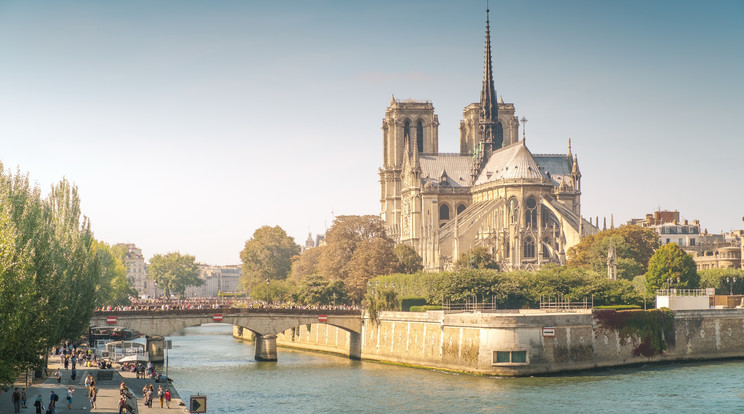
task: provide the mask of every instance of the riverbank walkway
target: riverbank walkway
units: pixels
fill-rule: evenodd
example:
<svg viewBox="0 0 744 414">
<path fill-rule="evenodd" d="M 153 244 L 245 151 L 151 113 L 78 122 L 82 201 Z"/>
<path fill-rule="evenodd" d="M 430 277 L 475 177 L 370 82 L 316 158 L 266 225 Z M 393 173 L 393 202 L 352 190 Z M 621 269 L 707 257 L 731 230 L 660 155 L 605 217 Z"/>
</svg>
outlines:
<svg viewBox="0 0 744 414">
<path fill-rule="evenodd" d="M 100 370 L 95 367 L 78 367 L 75 381 L 71 381 L 71 370 L 66 370 L 57 362 L 52 361 L 57 358 L 50 357 L 48 368 L 48 377 L 44 379 L 35 379 L 32 385 L 26 391 L 26 408 L 21 408 L 20 413 L 36 413 L 33 404 L 39 394 L 46 408 L 52 391 L 59 395 L 59 400 L 56 405 L 56 413 L 84 413 L 119 414 L 118 403 L 120 398 L 119 385 L 123 380 L 137 400 L 138 414 L 155 414 L 162 413 L 181 414 L 188 413 L 186 406 L 181 405 L 182 401 L 176 389 L 169 383 L 168 387 L 172 395 L 169 409 L 161 408 L 157 396 L 153 397 L 153 408 L 145 407 L 141 389 L 147 384 L 153 384 L 156 391 L 159 385 L 166 385 L 150 379 L 137 379 L 135 373 L 125 372 L 118 370 Z M 113 374 L 111 379 L 104 379 L 96 380 L 97 393 L 96 408 L 91 410 L 85 385 L 85 377 L 89 372 L 94 378 L 98 377 L 98 371 L 107 371 Z M 22 380 L 6 391 L 0 390 L 0 413 L 13 413 L 12 394 L 15 387 L 22 389 L 24 385 Z M 70 385 L 75 389 L 71 410 L 67 410 L 67 389 Z M 62 379 L 59 385 L 54 374 L 59 368 Z"/>
</svg>

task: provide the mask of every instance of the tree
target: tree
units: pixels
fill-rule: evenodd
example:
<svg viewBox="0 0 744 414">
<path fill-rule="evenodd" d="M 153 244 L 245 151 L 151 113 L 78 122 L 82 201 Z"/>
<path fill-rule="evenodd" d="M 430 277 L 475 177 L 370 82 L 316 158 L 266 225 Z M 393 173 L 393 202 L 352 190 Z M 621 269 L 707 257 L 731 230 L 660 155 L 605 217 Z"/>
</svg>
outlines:
<svg viewBox="0 0 744 414">
<path fill-rule="evenodd" d="M 318 266 L 319 273 L 331 280 L 347 280 L 351 269 L 349 265 L 359 245 L 364 241 L 376 238 L 387 239 L 384 224 L 378 216 L 368 215 L 364 216 L 337 216 L 328 232 L 325 239 L 326 247 L 320 259 Z"/>
<path fill-rule="evenodd" d="M 459 269 L 499 269 L 498 263 L 493 258 L 487 248 L 483 247 L 477 247 L 462 253 L 458 259 L 455 266 Z"/>
<path fill-rule="evenodd" d="M 310 275 L 303 279 L 298 289 L 292 296 L 293 300 L 301 304 L 314 305 L 331 305 L 347 303 L 348 299 L 344 287 L 343 282 L 339 281 L 329 281 L 318 275 Z"/>
<path fill-rule="evenodd" d="M 318 268 L 319 262 L 325 248 L 325 246 L 320 246 L 305 250 L 303 253 L 293 258 L 291 270 L 291 277 L 296 281 L 300 281 L 305 277 L 318 274 Z"/>
<path fill-rule="evenodd" d="M 351 258 L 345 267 L 348 273 L 348 275 L 344 281 L 350 298 L 357 303 L 361 301 L 367 286 L 369 279 L 375 276 L 390 274 L 394 273 L 397 269 L 399 265 L 397 258 L 393 252 L 393 242 L 388 239 L 379 237 L 375 237 L 358 243 Z"/>
<path fill-rule="evenodd" d="M 668 243 L 657 250 L 649 261 L 648 270 L 646 274 L 646 285 L 648 293 L 653 293 L 657 290 L 665 287 L 689 289 L 698 288 L 700 280 L 696 270 L 696 265 L 692 256 L 686 253 L 676 244 L 672 243 Z"/>
<path fill-rule="evenodd" d="M 393 251 L 400 264 L 399 271 L 406 274 L 413 274 L 423 269 L 422 261 L 421 257 L 412 246 L 404 244 L 397 244 Z"/>
<path fill-rule="evenodd" d="M 601 274 L 606 273 L 607 252 L 611 239 L 615 248 L 618 266 L 618 277 L 630 280 L 636 276 L 646 272 L 649 259 L 660 244 L 658 235 L 653 229 L 645 228 L 635 225 L 629 225 L 602 231 L 596 234 L 582 237 L 580 243 L 569 249 L 567 266 L 591 270 Z"/>
<path fill-rule="evenodd" d="M 299 254 L 299 246 L 294 242 L 294 238 L 287 235 L 281 227 L 262 226 L 254 232 L 252 238 L 245 242 L 245 246 L 240 255 L 242 262 L 243 274 L 241 280 L 244 286 L 248 290 L 269 280 L 284 280 L 291 270 L 292 258 Z"/>
<path fill-rule="evenodd" d="M 130 303 L 130 297 L 137 297 L 137 292 L 133 287 L 131 282 L 127 277 L 127 273 L 126 268 L 122 260 L 118 255 L 116 250 L 103 242 L 97 242 L 94 246 L 95 255 L 99 263 L 101 273 L 101 277 L 96 288 L 96 306 L 101 307 L 105 305 L 114 306 L 125 305 Z"/>
<path fill-rule="evenodd" d="M 744 290 L 744 270 L 727 268 L 725 269 L 708 269 L 699 271 L 700 281 L 700 288 L 715 288 L 718 294 L 727 294 L 731 293 L 736 294 L 741 294 Z"/>
<path fill-rule="evenodd" d="M 201 286 L 205 282 L 199 278 L 198 266 L 195 262 L 195 257 L 191 255 L 182 255 L 178 252 L 172 252 L 164 255 L 157 254 L 152 257 L 148 269 L 149 276 L 157 283 L 159 289 L 164 290 L 166 298 L 176 294 L 182 297 L 185 293 L 186 288 L 190 286 Z"/>
</svg>

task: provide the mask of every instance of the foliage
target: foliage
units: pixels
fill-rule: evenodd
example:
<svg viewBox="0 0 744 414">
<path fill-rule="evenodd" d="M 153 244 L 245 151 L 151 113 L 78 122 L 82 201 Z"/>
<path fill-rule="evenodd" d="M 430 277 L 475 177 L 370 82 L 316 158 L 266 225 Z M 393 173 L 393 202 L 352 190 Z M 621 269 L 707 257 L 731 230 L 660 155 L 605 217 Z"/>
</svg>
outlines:
<svg viewBox="0 0 744 414">
<path fill-rule="evenodd" d="M 376 323 L 379 323 L 379 316 L 380 312 L 385 311 L 396 310 L 398 305 L 397 295 L 394 289 L 390 288 L 380 288 L 378 289 L 372 289 L 366 293 L 364 301 L 364 306 L 368 313 L 370 320 Z"/>
<path fill-rule="evenodd" d="M 0 342 L 0 383 L 10 383 L 26 368 L 38 366 L 49 347 L 64 340 L 77 338 L 87 327 L 94 308 L 95 289 L 100 279 L 100 266 L 93 252 L 93 238 L 88 219 L 82 215 L 77 188 L 65 180 L 53 185 L 47 198 L 42 198 L 39 188 L 31 186 L 27 175 L 6 173 L 0 164 L 0 331 L 2 335 Z"/>
<path fill-rule="evenodd" d="M 101 307 L 105 305 L 116 306 L 130 304 L 130 297 L 137 297 L 137 291 L 132 287 L 132 283 L 127 277 L 127 273 L 126 268 L 122 260 L 115 250 L 104 242 L 96 242 L 94 245 L 94 253 L 99 263 L 101 275 L 99 282 L 96 287 L 96 298 L 95 302 L 97 307 Z"/>
<path fill-rule="evenodd" d="M 352 257 L 347 266 L 348 270 L 348 276 L 344 282 L 350 298 L 356 302 L 360 301 L 366 290 L 369 279 L 375 276 L 394 273 L 400 264 L 393 252 L 393 242 L 385 238 L 377 237 L 372 239 L 361 241 L 358 245 Z"/>
<path fill-rule="evenodd" d="M 698 272 L 700 277 L 700 288 L 715 288 L 717 294 L 727 294 L 732 293 L 736 295 L 744 294 L 744 270 L 727 268 L 729 269 L 712 269 L 702 270 Z"/>
<path fill-rule="evenodd" d="M 411 312 L 425 312 L 431 310 L 441 310 L 443 306 L 439 305 L 423 305 L 421 306 L 413 306 L 408 310 Z"/>
<path fill-rule="evenodd" d="M 412 246 L 405 244 L 397 244 L 393 250 L 393 252 L 398 260 L 399 264 L 399 272 L 407 274 L 413 274 L 423 269 L 422 259 L 421 257 Z"/>
<path fill-rule="evenodd" d="M 594 309 L 601 310 L 632 310 L 641 309 L 641 306 L 637 305 L 607 305 L 603 306 L 595 306 Z"/>
<path fill-rule="evenodd" d="M 251 290 L 254 286 L 263 284 L 267 280 L 284 280 L 291 270 L 292 258 L 299 253 L 299 247 L 295 242 L 293 237 L 288 236 L 281 227 L 262 226 L 254 232 L 252 238 L 248 240 L 240 254 L 243 272 L 241 281 L 246 290 Z"/>
<path fill-rule="evenodd" d="M 619 311 L 613 310 L 596 310 L 593 314 L 599 330 L 612 330 L 616 332 L 622 346 L 626 343 L 627 338 L 631 338 L 634 344 L 633 355 L 649 357 L 662 354 L 667 347 L 667 343 L 671 345 L 675 344 L 674 314 L 671 310 L 664 308 L 662 309 L 654 309 L 646 311 L 638 310 Z"/>
<path fill-rule="evenodd" d="M 668 286 L 672 288 L 693 289 L 698 287 L 700 279 L 696 270 L 696 265 L 693 258 L 682 250 L 677 244 L 669 243 L 658 249 L 650 259 L 646 275 L 646 285 L 648 293 L 653 293 L 658 289 Z"/>
<path fill-rule="evenodd" d="M 462 253 L 459 257 L 455 265 L 457 269 L 493 269 L 498 270 L 499 266 L 487 248 L 483 247 L 477 247 Z"/>
<path fill-rule="evenodd" d="M 600 274 L 606 274 L 607 268 L 607 253 L 611 239 L 615 249 L 618 268 L 618 277 L 630 280 L 636 276 L 646 272 L 649 260 L 660 244 L 658 235 L 654 230 L 634 225 L 627 225 L 613 229 L 605 230 L 593 235 L 583 236 L 579 244 L 569 249 L 567 266 L 592 270 Z"/>
<path fill-rule="evenodd" d="M 352 270 L 350 266 L 352 259 L 362 242 L 378 238 L 387 239 L 384 224 L 378 216 L 368 215 L 364 216 L 340 216 L 336 217 L 325 238 L 326 246 L 318 266 L 320 273 L 330 280 L 347 280 Z M 357 265 L 362 264 L 357 261 Z"/>
<path fill-rule="evenodd" d="M 318 268 L 319 262 L 325 248 L 325 246 L 320 246 L 305 250 L 302 254 L 293 257 L 291 268 L 291 278 L 297 281 L 299 281 L 308 276 L 313 275 L 318 275 Z"/>
<path fill-rule="evenodd" d="M 420 297 L 402 297 L 400 300 L 400 304 L 399 308 L 403 311 L 409 311 L 411 307 L 418 306 L 422 306 L 427 305 L 426 298 Z"/>
<path fill-rule="evenodd" d="M 333 305 L 347 302 L 348 300 L 344 286 L 342 281 L 329 281 L 321 276 L 317 275 L 310 275 L 303 279 L 297 291 L 292 294 L 292 300 L 300 304 L 313 305 Z"/>
<path fill-rule="evenodd" d="M 252 298 L 256 300 L 265 301 L 269 303 L 280 302 L 286 302 L 292 299 L 297 289 L 296 284 L 292 281 L 284 279 L 286 280 L 270 280 L 270 283 L 256 284 L 249 293 Z"/>
<path fill-rule="evenodd" d="M 178 252 L 172 252 L 164 255 L 157 254 L 152 257 L 148 269 L 149 276 L 157 283 L 159 289 L 163 290 L 166 297 L 176 294 L 182 297 L 185 293 L 186 288 L 190 286 L 199 286 L 205 283 L 198 276 L 198 267 L 195 262 L 195 257 L 191 255 L 182 255 Z"/>
</svg>

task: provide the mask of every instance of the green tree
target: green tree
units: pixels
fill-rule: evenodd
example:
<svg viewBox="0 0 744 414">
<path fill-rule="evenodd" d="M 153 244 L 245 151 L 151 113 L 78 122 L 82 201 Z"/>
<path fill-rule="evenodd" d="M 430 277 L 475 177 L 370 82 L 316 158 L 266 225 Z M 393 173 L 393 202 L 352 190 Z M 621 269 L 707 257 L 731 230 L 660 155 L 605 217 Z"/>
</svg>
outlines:
<svg viewBox="0 0 744 414">
<path fill-rule="evenodd" d="M 606 265 L 608 248 L 611 240 L 616 251 L 619 277 L 630 280 L 636 276 L 646 272 L 649 259 L 660 244 L 658 235 L 654 230 L 634 225 L 629 225 L 602 231 L 596 234 L 582 237 L 580 243 L 569 249 L 567 266 L 591 270 L 601 274 L 606 272 Z"/>
<path fill-rule="evenodd" d="M 347 265 L 348 275 L 344 281 L 349 297 L 356 303 L 360 303 L 366 290 L 369 279 L 375 276 L 381 275 L 392 274 L 398 269 L 399 265 L 397 258 L 393 252 L 393 242 L 388 239 L 380 237 L 375 237 L 358 243 L 353 255 Z"/>
<path fill-rule="evenodd" d="M 127 277 L 127 272 L 124 263 L 115 250 L 104 242 L 96 242 L 94 251 L 100 267 L 101 273 L 101 277 L 96 288 L 96 306 L 101 307 L 105 305 L 115 306 L 131 304 L 130 297 L 137 297 L 137 292 L 133 287 L 131 282 Z"/>
<path fill-rule="evenodd" d="M 421 257 L 412 246 L 404 244 L 397 244 L 393 250 L 394 253 L 400 264 L 400 272 L 407 274 L 413 274 L 423 269 L 422 261 Z"/>
<path fill-rule="evenodd" d="M 493 257 L 487 248 L 483 247 L 476 247 L 474 248 L 462 253 L 459 257 L 455 265 L 459 269 L 493 269 L 498 270 L 499 268 L 498 264 Z"/>
<path fill-rule="evenodd" d="M 299 254 L 299 247 L 289 235 L 280 227 L 262 226 L 254 232 L 252 238 L 248 240 L 240 254 L 242 262 L 243 273 L 241 281 L 247 291 L 256 286 L 263 285 L 266 280 L 284 280 L 291 270 L 292 258 Z"/>
<path fill-rule="evenodd" d="M 364 299 L 364 306 L 367 311 L 370 318 L 373 322 L 379 322 L 379 316 L 381 311 L 389 311 L 398 309 L 399 304 L 395 290 L 391 288 L 376 288 L 366 292 L 366 295 Z"/>
<path fill-rule="evenodd" d="M 697 273 L 695 263 L 692 257 L 681 249 L 677 244 L 670 243 L 663 246 L 656 251 L 649 261 L 648 270 L 646 274 L 646 285 L 648 293 L 653 293 L 657 290 L 668 286 L 672 288 L 692 289 L 698 287 L 700 279 Z"/>
<path fill-rule="evenodd" d="M 347 295 L 342 281 L 330 281 L 318 275 L 310 275 L 303 279 L 298 289 L 292 296 L 293 300 L 301 304 L 314 305 L 328 305 L 343 304 L 348 302 Z"/>
<path fill-rule="evenodd" d="M 701 270 L 698 272 L 700 277 L 700 288 L 715 288 L 717 294 L 727 294 L 731 293 L 736 294 L 742 294 L 744 291 L 744 270 L 726 268 L 728 269 L 711 269 Z"/>
<path fill-rule="evenodd" d="M 185 293 L 186 288 L 190 286 L 201 286 L 205 282 L 199 278 L 198 266 L 195 262 L 195 257 L 191 255 L 182 255 L 178 252 L 172 252 L 164 255 L 157 254 L 152 257 L 148 269 L 149 276 L 157 283 L 159 289 L 162 289 L 165 293 L 166 297 L 176 294 L 182 297 Z"/>
</svg>

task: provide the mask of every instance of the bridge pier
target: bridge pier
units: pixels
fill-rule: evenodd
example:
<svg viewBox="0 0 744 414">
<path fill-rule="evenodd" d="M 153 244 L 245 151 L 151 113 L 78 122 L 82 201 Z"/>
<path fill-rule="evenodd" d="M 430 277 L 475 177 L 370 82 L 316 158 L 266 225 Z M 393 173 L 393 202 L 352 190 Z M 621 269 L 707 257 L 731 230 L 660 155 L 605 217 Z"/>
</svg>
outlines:
<svg viewBox="0 0 744 414">
<path fill-rule="evenodd" d="M 350 331 L 350 341 L 349 358 L 356 360 L 361 360 L 362 346 L 362 334 Z"/>
<path fill-rule="evenodd" d="M 255 334 L 255 361 L 277 361 L 277 349 L 276 340 L 277 336 L 275 334 L 271 334 L 263 335 Z"/>
</svg>

